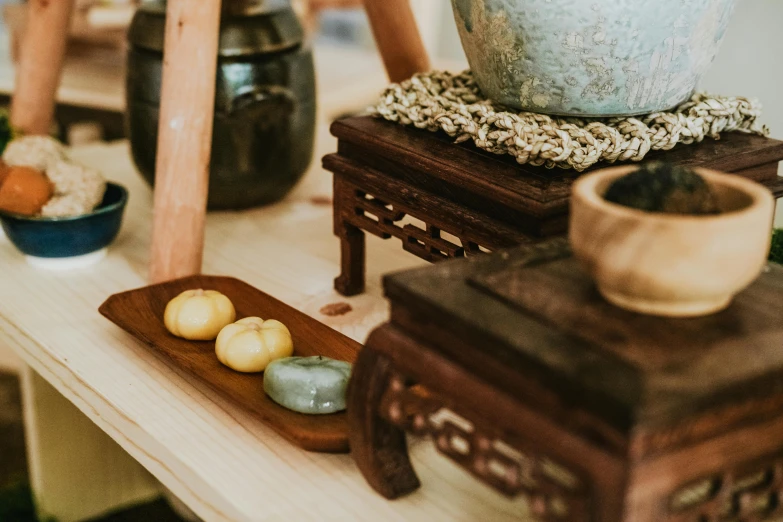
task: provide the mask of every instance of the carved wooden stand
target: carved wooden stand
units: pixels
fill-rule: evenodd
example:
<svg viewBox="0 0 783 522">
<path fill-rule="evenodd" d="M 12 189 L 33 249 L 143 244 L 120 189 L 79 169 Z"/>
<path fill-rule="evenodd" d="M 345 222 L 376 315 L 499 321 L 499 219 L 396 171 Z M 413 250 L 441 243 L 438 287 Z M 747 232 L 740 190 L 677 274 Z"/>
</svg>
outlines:
<svg viewBox="0 0 783 522">
<path fill-rule="evenodd" d="M 334 173 L 334 232 L 341 239 L 342 269 L 334 287 L 345 296 L 364 292 L 365 231 L 387 240 L 393 237 L 400 239 L 405 250 L 431 262 L 540 241 L 566 232 L 570 186 L 576 176 L 574 172 L 519 165 L 510 157 L 497 156 L 465 144 L 456 146 L 447 136 L 409 128 L 368 117 L 340 120 L 332 126 L 332 133 L 339 138 L 338 152 L 323 158 L 324 167 Z M 758 136 L 728 133 L 719 141 L 711 140 L 661 153 L 651 153 L 649 158 L 731 172 L 759 181 L 779 196 L 783 194 L 783 181 L 777 177 L 778 162 L 783 161 L 783 142 Z"/>
<path fill-rule="evenodd" d="M 405 432 L 431 436 L 439 451 L 506 496 L 527 495 L 532 514 L 545 521 L 664 522 L 772 521 L 783 515 L 783 276 L 783 267 L 773 266 L 725 312 L 701 319 L 671 320 L 623 312 L 604 302 L 571 256 L 564 239 L 399 274 L 384 280 L 392 306 L 392 320 L 372 333 L 357 362 L 349 389 L 350 443 L 355 460 L 371 486 L 389 499 L 414 491 L 420 485 L 408 457 Z"/>
</svg>

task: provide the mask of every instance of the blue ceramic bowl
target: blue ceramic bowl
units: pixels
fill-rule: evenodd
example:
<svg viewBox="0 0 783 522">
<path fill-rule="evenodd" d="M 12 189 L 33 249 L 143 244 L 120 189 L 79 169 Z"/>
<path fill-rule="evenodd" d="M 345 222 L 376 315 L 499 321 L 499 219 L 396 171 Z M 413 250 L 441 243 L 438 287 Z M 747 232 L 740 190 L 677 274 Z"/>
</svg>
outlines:
<svg viewBox="0 0 783 522">
<path fill-rule="evenodd" d="M 92 213 L 73 217 L 33 217 L 0 212 L 0 219 L 4 231 L 9 239 L 20 251 L 29 256 L 44 258 L 66 258 L 85 255 L 105 248 L 115 239 L 119 231 L 128 197 L 128 192 L 123 186 L 113 183 L 108 183 L 102 203 Z"/>
</svg>

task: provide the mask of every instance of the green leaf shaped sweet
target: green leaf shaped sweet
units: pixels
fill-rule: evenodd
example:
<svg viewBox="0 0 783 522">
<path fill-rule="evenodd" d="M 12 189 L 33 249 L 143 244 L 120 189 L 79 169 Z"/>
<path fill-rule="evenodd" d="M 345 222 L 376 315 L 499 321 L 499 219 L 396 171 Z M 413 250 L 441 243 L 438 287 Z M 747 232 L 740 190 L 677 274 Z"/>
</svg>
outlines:
<svg viewBox="0 0 783 522">
<path fill-rule="evenodd" d="M 350 363 L 319 356 L 311 357 L 292 357 L 275 360 L 268 365 L 264 372 L 264 390 L 273 401 L 286 408 L 300 413 L 316 415 L 334 413 L 346 409 L 346 390 L 352 367 Z"/>
</svg>

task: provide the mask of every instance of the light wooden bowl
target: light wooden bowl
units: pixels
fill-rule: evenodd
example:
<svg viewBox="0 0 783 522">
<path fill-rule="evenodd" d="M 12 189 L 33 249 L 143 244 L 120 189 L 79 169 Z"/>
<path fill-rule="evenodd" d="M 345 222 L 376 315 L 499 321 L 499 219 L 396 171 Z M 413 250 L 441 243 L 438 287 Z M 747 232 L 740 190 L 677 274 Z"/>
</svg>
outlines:
<svg viewBox="0 0 783 522">
<path fill-rule="evenodd" d="M 625 166 L 602 170 L 579 179 L 573 187 L 569 235 L 574 254 L 586 267 L 593 277 L 602 295 L 610 302 L 622 308 L 646 314 L 676 317 L 700 316 L 720 311 L 729 305 L 733 297 L 756 279 L 765 265 L 769 249 L 775 201 L 766 188 L 746 179 L 705 169 L 695 169 L 711 186 L 716 194 L 722 213 L 717 215 L 697 216 L 646 212 L 607 202 L 602 196 L 612 181 L 635 170 L 637 166 Z"/>
</svg>

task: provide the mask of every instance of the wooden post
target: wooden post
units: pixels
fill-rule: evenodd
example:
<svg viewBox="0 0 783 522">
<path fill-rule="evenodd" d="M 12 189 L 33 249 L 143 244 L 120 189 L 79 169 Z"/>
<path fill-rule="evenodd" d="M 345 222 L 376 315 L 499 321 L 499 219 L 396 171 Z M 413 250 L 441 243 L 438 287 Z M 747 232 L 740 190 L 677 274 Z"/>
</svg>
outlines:
<svg viewBox="0 0 783 522">
<path fill-rule="evenodd" d="M 29 366 L 23 365 L 21 373 L 21 387 L 23 399 L 25 432 L 31 486 L 35 495 L 39 520 L 55 519 L 59 522 L 74 522 L 101 517 L 122 507 L 152 501 L 161 494 L 161 488 L 156 479 L 72 403 Z"/>
<path fill-rule="evenodd" d="M 168 0 L 165 39 L 163 77 L 156 170 L 151 260 L 149 278 L 154 283 L 199 273 L 201 269 L 210 159 L 221 4 L 220 0 Z"/>
<path fill-rule="evenodd" d="M 375 40 L 384 62 L 390 81 L 399 82 L 409 78 L 415 73 L 430 70 L 430 62 L 415 21 L 409 0 L 365 0 L 365 8 L 371 25 Z"/>
<path fill-rule="evenodd" d="M 11 123 L 26 134 L 49 134 L 53 120 L 56 95 L 60 80 L 67 41 L 69 24 L 73 10 L 74 0 L 28 0 L 28 9 L 27 24 L 22 42 L 11 109 Z"/>
</svg>

